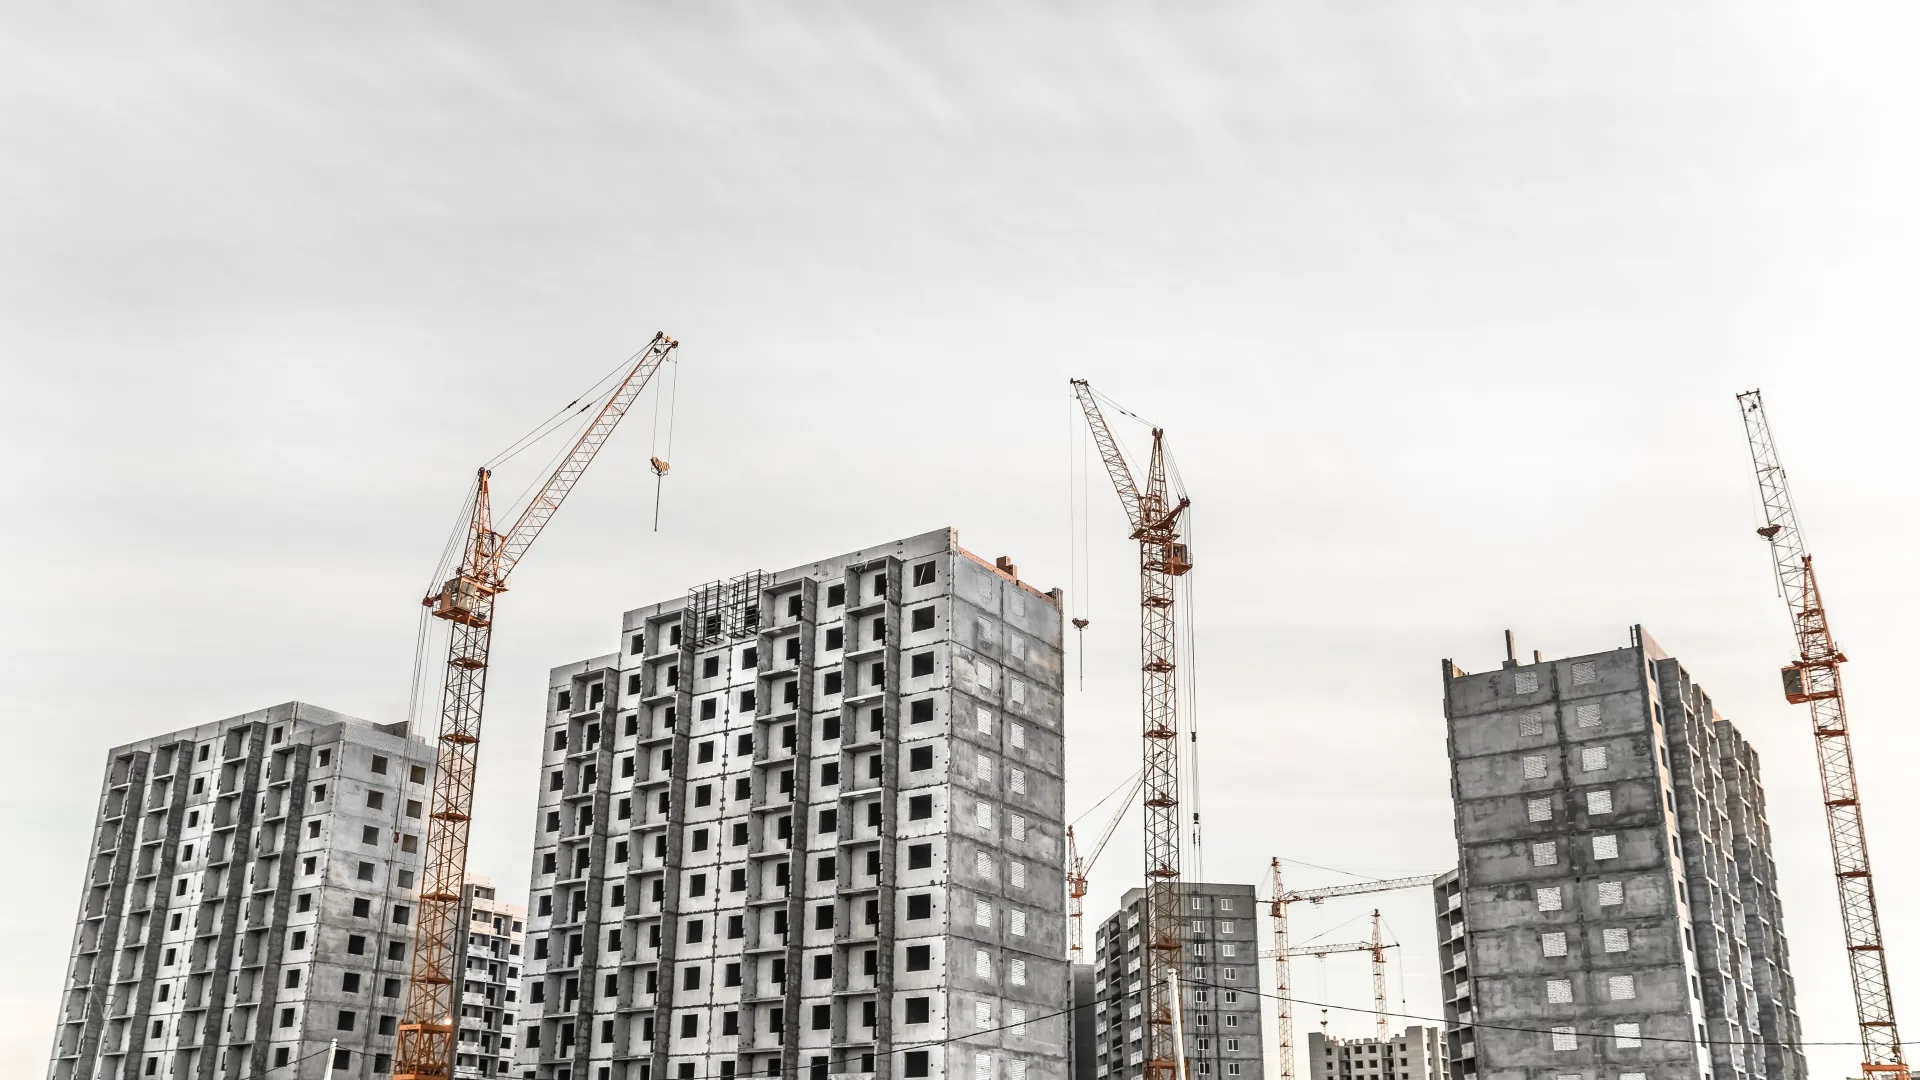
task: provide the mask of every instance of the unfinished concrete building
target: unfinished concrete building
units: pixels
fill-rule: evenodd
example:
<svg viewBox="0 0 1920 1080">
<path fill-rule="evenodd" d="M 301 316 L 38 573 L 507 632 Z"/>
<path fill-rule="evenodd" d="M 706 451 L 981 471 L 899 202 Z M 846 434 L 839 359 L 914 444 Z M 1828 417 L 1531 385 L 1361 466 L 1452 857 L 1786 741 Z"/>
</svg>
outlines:
<svg viewBox="0 0 1920 1080">
<path fill-rule="evenodd" d="M 962 550 L 953 530 L 941 530 L 779 572 L 750 572 L 623 615 L 616 653 L 554 669 L 541 768 L 518 1070 L 540 1080 L 657 1080 L 743 1076 L 975 1077 L 979 1080 L 1066 1080 L 1068 981 L 1064 909 L 1060 596 L 1025 585 L 1007 559 L 992 565 Z"/>
<path fill-rule="evenodd" d="M 1474 1015 L 1471 968 L 1467 937 L 1460 871 L 1456 868 L 1437 877 L 1433 883 L 1441 990 L 1443 1029 L 1442 1052 L 1446 1070 L 1441 1074 L 1452 1080 L 1466 1080 L 1477 1069 L 1471 1024 Z"/>
<path fill-rule="evenodd" d="M 120 746 L 109 752 L 49 1074 L 50 1080 L 288 1078 L 371 1077 L 387 1073 L 406 979 L 413 891 L 433 759 L 431 748 L 400 725 L 376 725 L 306 704 L 290 703 Z"/>
<path fill-rule="evenodd" d="M 1457 880 L 1436 885 L 1442 968 L 1449 991 L 1451 1066 L 1456 1079 L 1801 1080 L 1805 1067 L 1755 754 L 1681 665 L 1635 626 L 1627 648 L 1525 665 L 1510 657 L 1500 670 L 1472 675 L 1442 662 L 1460 864 Z"/>
<path fill-rule="evenodd" d="M 485 1080 L 510 1073 L 516 1031 L 525 935 L 525 907 L 501 901 L 490 879 L 468 875 L 460 915 L 464 930 L 457 967 L 462 973 L 453 1075 L 459 1080 Z"/>
<path fill-rule="evenodd" d="M 1440 1080 L 1447 1075 L 1444 1035 L 1440 1028 L 1414 1025 L 1387 1039 L 1331 1037 L 1320 1032 L 1311 1032 L 1308 1038 L 1309 1080 Z"/>
<path fill-rule="evenodd" d="M 1184 1049 L 1192 1075 L 1257 1080 L 1264 1075 L 1255 886 L 1185 882 L 1180 886 L 1189 923 L 1183 928 L 1187 943 L 1182 972 L 1184 986 L 1182 1004 Z M 1137 887 L 1124 894 L 1120 910 L 1102 922 L 1095 940 L 1092 1076 L 1139 1080 L 1143 1072 L 1141 975 L 1146 951 L 1139 934 L 1146 892 Z"/>
</svg>

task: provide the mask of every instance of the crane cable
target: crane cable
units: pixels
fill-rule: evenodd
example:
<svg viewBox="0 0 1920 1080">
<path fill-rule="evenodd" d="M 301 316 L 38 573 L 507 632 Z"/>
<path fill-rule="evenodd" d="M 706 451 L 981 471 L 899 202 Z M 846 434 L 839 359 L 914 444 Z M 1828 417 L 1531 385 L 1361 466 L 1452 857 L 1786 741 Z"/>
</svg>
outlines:
<svg viewBox="0 0 1920 1080">
<path fill-rule="evenodd" d="M 537 423 L 484 463 L 480 468 L 491 471 L 560 431 L 570 418 L 576 418 L 592 409 L 618 387 L 607 385 L 641 354 L 635 352 L 615 366 L 567 403 Z M 467 492 L 423 595 L 431 595 L 444 585 L 464 556 L 478 485 L 477 481 Z M 423 605 L 417 628 L 408 699 L 407 718 L 410 725 L 419 715 L 430 648 L 436 637 L 430 611 Z M 529 486 L 515 502 L 516 507 L 532 495 L 533 485 Z M 549 464 L 548 474 L 559 459 L 557 455 Z"/>
<path fill-rule="evenodd" d="M 677 405 L 678 362 L 676 355 L 668 361 L 672 368 L 669 378 L 671 383 L 670 390 L 665 392 L 655 389 L 653 430 L 650 438 L 649 463 L 656 477 L 656 493 L 653 531 L 658 532 L 664 478 L 671 468 L 673 436 Z M 658 452 L 660 402 L 663 396 L 668 399 L 667 415 L 666 456 L 662 457 Z"/>
</svg>

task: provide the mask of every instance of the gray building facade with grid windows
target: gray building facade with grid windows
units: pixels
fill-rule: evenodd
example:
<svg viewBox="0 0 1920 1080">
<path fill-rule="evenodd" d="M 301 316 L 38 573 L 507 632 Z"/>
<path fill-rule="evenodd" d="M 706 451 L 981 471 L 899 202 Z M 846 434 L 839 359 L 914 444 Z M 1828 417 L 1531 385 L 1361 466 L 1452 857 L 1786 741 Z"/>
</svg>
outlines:
<svg viewBox="0 0 1920 1080">
<path fill-rule="evenodd" d="M 1181 970 L 1184 1050 L 1193 1077 L 1259 1080 L 1264 1076 L 1255 886 L 1186 882 L 1181 885 L 1187 944 Z M 1102 922 L 1095 939 L 1092 1075 L 1100 1080 L 1139 1080 L 1143 1072 L 1142 973 L 1146 965 L 1140 931 L 1146 892 L 1138 887 L 1124 894 L 1120 910 Z"/>
<path fill-rule="evenodd" d="M 1410 1025 L 1399 1034 L 1386 1039 L 1334 1037 L 1315 1031 L 1308 1036 L 1309 1080 L 1442 1080 L 1446 1075 L 1446 1056 L 1443 1033 L 1441 1028 Z"/>
<path fill-rule="evenodd" d="M 518 1012 L 525 925 L 525 907 L 503 901 L 489 879 L 469 874 L 464 889 L 460 916 L 463 929 L 458 962 L 461 978 L 453 1076 L 457 1080 L 482 1080 L 510 1074 Z"/>
<path fill-rule="evenodd" d="M 516 1071 L 539 1080 L 655 1080 L 757 1076 L 965 1077 L 969 1080 L 1066 1080 L 1068 973 L 1064 904 L 1060 597 L 1021 582 L 1012 563 L 975 558 L 945 529 L 783 571 L 746 573 L 623 615 L 618 652 L 554 669 L 543 751 Z"/>
<path fill-rule="evenodd" d="M 1499 670 L 1469 675 L 1447 660 L 1442 669 L 1460 865 L 1456 878 L 1435 883 L 1451 1075 L 1457 1080 L 1764 1080 L 1802 1080 L 1805 1065 L 1777 893 L 1757 757 L 1683 666 L 1636 626 L 1627 648 L 1525 665 L 1511 658 Z"/>
<path fill-rule="evenodd" d="M 48 1075 L 51 1080 L 194 1080 L 371 1078 L 388 1073 L 408 969 L 414 894 L 433 765 L 432 748 L 401 725 L 377 725 L 303 703 L 289 703 L 115 747 L 109 753 Z"/>
</svg>

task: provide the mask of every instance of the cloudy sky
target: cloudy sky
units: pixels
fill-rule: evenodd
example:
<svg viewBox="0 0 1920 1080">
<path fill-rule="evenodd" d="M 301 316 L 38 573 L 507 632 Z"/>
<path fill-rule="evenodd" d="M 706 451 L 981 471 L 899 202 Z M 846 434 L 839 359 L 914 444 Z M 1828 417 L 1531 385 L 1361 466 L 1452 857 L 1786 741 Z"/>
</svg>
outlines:
<svg viewBox="0 0 1920 1080">
<path fill-rule="evenodd" d="M 1898 673 L 1920 646 L 1908 558 L 1919 521 L 1906 464 L 1913 376 L 1915 15 L 1895 4 L 1286 0 L 1262 5 L 588 5 L 44 5 L 23 0 L 0 9 L 0 540 L 11 582 L 0 616 L 0 819 L 10 823 L 0 1072 L 44 1069 L 104 751 L 113 744 L 295 698 L 382 721 L 404 716 L 417 601 L 473 467 L 662 328 L 685 343 L 663 528 L 651 532 L 650 416 L 632 418 L 517 576 L 497 637 L 474 869 L 525 882 L 541 689 L 548 666 L 612 649 L 620 611 L 750 567 L 776 568 L 945 525 L 1043 587 L 1068 583 L 1069 375 L 1166 426 L 1193 500 L 1207 877 L 1251 881 L 1274 855 L 1362 874 L 1439 871 L 1453 862 L 1438 666 L 1494 667 L 1504 627 L 1551 655 L 1623 646 L 1637 621 L 1690 668 L 1763 753 L 1802 1010 L 1819 1072 L 1857 1061 L 1805 716 L 1776 690 L 1792 645 L 1769 576 L 1733 393 L 1764 386 L 1845 648 L 1896 985 L 1920 1009 L 1920 814 L 1900 796 L 1919 741 Z M 1092 492 L 1086 690 L 1069 697 L 1069 815 L 1096 801 L 1136 760 L 1130 554 L 1117 503 Z M 1412 892 L 1382 902 L 1404 949 L 1406 1012 L 1438 1013 L 1427 898 Z M 1096 872 L 1094 912 L 1138 878 L 1138 827 L 1130 822 Z M 1363 1007 L 1369 996 L 1360 963 L 1302 966 L 1299 989 Z M 1359 904 L 1304 916 L 1301 934 L 1363 935 Z M 1340 879 L 1302 866 L 1299 886 Z"/>
</svg>

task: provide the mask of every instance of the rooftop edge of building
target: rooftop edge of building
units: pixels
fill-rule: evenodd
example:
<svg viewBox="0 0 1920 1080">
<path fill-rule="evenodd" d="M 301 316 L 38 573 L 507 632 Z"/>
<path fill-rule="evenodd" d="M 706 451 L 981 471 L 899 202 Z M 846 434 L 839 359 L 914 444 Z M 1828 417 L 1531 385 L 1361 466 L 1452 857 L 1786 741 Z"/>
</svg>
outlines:
<svg viewBox="0 0 1920 1080">
<path fill-rule="evenodd" d="M 1497 667 L 1478 671 L 1469 671 L 1462 668 L 1450 658 L 1442 658 L 1443 678 L 1447 680 L 1512 670 L 1523 670 L 1531 667 L 1570 662 L 1638 649 L 1643 651 L 1649 660 L 1661 660 L 1673 658 L 1646 631 L 1643 625 L 1635 623 L 1629 627 L 1629 643 L 1621 647 L 1552 657 L 1545 656 L 1540 650 L 1533 650 L 1534 660 L 1523 661 L 1516 650 Z"/>
<path fill-rule="evenodd" d="M 296 700 L 233 715 L 220 719 L 173 729 L 159 734 L 116 745 L 109 750 L 109 755 L 114 756 L 189 733 L 205 732 L 209 735 L 245 724 L 256 723 L 302 723 L 312 726 L 347 726 L 385 736 L 403 743 L 410 741 L 425 744 L 427 740 L 411 732 L 411 725 L 406 721 L 384 724 Z"/>
<path fill-rule="evenodd" d="M 796 574 L 818 577 L 840 564 L 866 562 L 889 555 L 909 559 L 944 554 L 967 559 L 1036 597 L 1063 609 L 1065 592 L 1059 587 L 1045 590 L 1019 577 L 1017 564 L 1009 557 L 1002 556 L 990 561 L 960 545 L 958 528 L 948 526 L 888 541 L 767 573 L 772 577 Z M 683 590 L 672 598 L 624 610 L 621 619 L 622 635 L 638 629 L 649 619 L 685 609 L 687 590 Z M 560 680 L 602 668 L 617 667 L 622 653 L 616 651 L 555 666 L 550 669 L 550 681 L 557 685 Z"/>
</svg>

